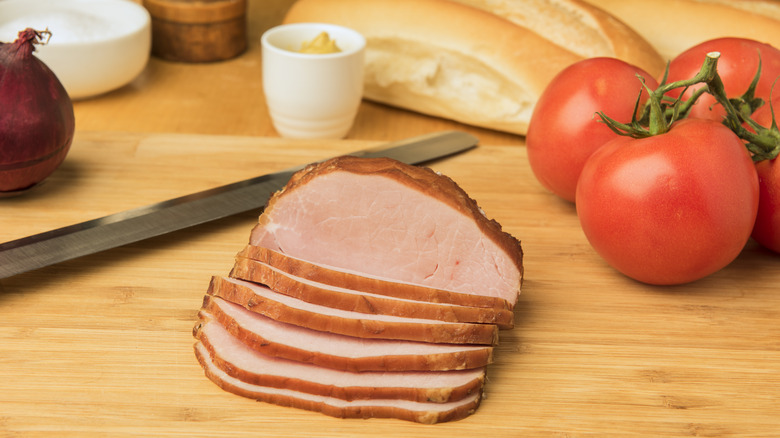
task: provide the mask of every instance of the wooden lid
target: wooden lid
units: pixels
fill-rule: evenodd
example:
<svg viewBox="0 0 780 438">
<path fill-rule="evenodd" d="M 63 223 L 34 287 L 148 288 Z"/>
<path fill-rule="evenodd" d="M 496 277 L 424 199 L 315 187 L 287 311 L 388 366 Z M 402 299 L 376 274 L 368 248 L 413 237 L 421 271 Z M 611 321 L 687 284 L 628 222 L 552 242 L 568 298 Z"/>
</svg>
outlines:
<svg viewBox="0 0 780 438">
<path fill-rule="evenodd" d="M 246 0 L 143 0 L 143 4 L 149 12 L 152 18 L 174 22 L 193 24 L 211 23 L 231 20 L 244 16 L 246 12 Z"/>
</svg>

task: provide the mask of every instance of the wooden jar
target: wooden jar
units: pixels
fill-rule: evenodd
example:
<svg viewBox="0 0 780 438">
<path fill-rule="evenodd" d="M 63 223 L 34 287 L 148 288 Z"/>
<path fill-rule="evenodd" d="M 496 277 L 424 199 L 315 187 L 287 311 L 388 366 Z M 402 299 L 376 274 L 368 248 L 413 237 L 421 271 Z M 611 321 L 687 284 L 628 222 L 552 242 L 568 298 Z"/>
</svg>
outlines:
<svg viewBox="0 0 780 438">
<path fill-rule="evenodd" d="M 150 13 L 152 21 L 152 54 L 166 60 L 185 62 L 208 62 L 226 60 L 237 56 L 245 51 L 247 47 L 246 16 L 247 5 L 246 0 L 143 0 L 143 4 Z"/>
</svg>

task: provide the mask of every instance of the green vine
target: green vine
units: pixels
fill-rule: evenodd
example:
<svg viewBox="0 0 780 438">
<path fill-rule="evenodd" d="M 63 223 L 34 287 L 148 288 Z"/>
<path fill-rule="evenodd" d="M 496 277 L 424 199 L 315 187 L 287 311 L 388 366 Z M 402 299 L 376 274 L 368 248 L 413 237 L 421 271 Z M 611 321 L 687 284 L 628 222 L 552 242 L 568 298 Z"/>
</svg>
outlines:
<svg viewBox="0 0 780 438">
<path fill-rule="evenodd" d="M 769 109 L 773 112 L 771 126 L 765 128 L 751 118 L 754 111 L 766 103 L 762 99 L 755 97 L 755 91 L 761 72 L 761 64 L 759 59 L 759 68 L 748 89 L 741 97 L 728 99 L 722 81 L 717 71 L 717 63 L 721 54 L 717 52 L 712 52 L 707 55 L 701 68 L 695 76 L 689 79 L 667 83 L 668 67 L 659 87 L 652 91 L 641 76 L 637 75 L 649 97 L 643 108 L 641 117 L 637 118 L 641 97 L 641 92 L 636 102 L 634 115 L 629 123 L 621 123 L 609 117 L 601 111 L 596 114 L 616 134 L 637 138 L 650 137 L 668 132 L 673 123 L 688 116 L 691 108 L 702 94 L 711 94 L 724 109 L 726 113 L 723 123 L 744 141 L 755 162 L 774 159 L 780 152 L 780 134 L 774 115 L 774 108 Z M 682 98 L 687 89 L 696 85 L 702 85 L 693 92 L 691 97 L 686 100 Z M 670 98 L 667 94 L 672 90 L 682 88 L 678 98 Z"/>
</svg>

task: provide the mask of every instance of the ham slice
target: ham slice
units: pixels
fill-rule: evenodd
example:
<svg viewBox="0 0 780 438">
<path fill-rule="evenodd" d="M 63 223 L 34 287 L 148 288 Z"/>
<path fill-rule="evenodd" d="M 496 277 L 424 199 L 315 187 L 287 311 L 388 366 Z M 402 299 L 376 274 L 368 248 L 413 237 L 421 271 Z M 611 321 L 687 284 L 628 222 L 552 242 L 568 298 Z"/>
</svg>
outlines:
<svg viewBox="0 0 780 438">
<path fill-rule="evenodd" d="M 273 195 L 250 236 L 250 245 L 264 247 L 308 261 L 439 289 L 502 299 L 512 306 L 517 302 L 523 274 L 521 242 L 502 230 L 498 223 L 488 219 L 478 205 L 454 181 L 427 168 L 411 166 L 389 159 L 368 159 L 345 156 L 312 165 L 295 174 L 286 187 Z"/>
<path fill-rule="evenodd" d="M 286 388 L 275 388 L 248 383 L 227 374 L 215 365 L 207 349 L 201 344 L 195 344 L 196 355 L 208 378 L 224 390 L 241 396 L 275 404 L 320 412 L 327 415 L 343 418 L 393 418 L 430 424 L 461 419 L 473 413 L 477 408 L 481 400 L 481 393 L 477 392 L 458 401 L 446 403 L 432 403 L 393 399 L 373 399 L 348 401 L 332 397 L 311 394 Z"/>
<path fill-rule="evenodd" d="M 519 241 L 501 230 L 455 182 L 426 168 L 413 167 L 393 160 L 341 157 L 307 167 L 293 176 L 284 188 L 273 195 L 252 231 L 248 244 L 238 255 L 229 277 L 212 276 L 194 331 L 196 357 L 209 378 L 226 391 L 266 402 L 316 411 L 332 416 L 356 418 L 389 417 L 426 423 L 456 420 L 472 414 L 480 404 L 486 373 L 501 328 L 510 329 L 523 277 L 523 252 Z"/>
<path fill-rule="evenodd" d="M 433 319 L 450 322 L 467 322 L 496 324 L 502 329 L 512 328 L 514 315 L 511 310 L 505 309 L 484 308 L 435 303 L 396 298 L 328 285 L 296 276 L 262 262 L 238 257 L 230 275 L 236 278 L 264 284 L 274 291 L 314 304 L 361 313 L 390 315 L 414 318 Z"/>
<path fill-rule="evenodd" d="M 406 341 L 358 338 L 319 331 L 279 322 L 217 297 L 207 297 L 199 314 L 199 321 L 216 320 L 232 335 L 251 348 L 267 355 L 308 363 L 329 368 L 350 371 L 440 371 L 478 368 L 487 366 L 492 360 L 493 346 L 438 344 Z M 201 326 L 199 322 L 194 329 L 196 336 Z"/>
<path fill-rule="evenodd" d="M 485 367 L 468 370 L 428 372 L 412 371 L 391 372 L 377 371 L 355 372 L 331 369 L 305 363 L 267 356 L 246 346 L 217 322 L 211 321 L 203 323 L 197 332 L 197 338 L 210 354 L 211 360 L 215 365 L 230 376 L 250 384 L 267 387 L 284 388 L 316 395 L 338 398 L 344 400 L 397 399 L 421 402 L 444 403 L 460 400 L 474 393 L 481 392 L 485 376 Z"/>
<path fill-rule="evenodd" d="M 436 320 L 409 318 L 384 315 L 371 315 L 331 308 L 305 302 L 273 291 L 265 286 L 243 280 L 214 276 L 211 282 L 207 293 L 241 305 L 250 310 L 282 322 L 327 332 L 366 338 L 393 339 L 439 343 L 470 344 L 482 344 L 491 345 L 497 343 L 498 337 L 497 325 L 489 324 L 453 323 Z"/>
<path fill-rule="evenodd" d="M 372 275 L 319 263 L 315 263 L 260 246 L 248 245 L 239 252 L 237 258 L 246 258 L 265 263 L 292 275 L 326 284 L 375 294 L 426 302 L 439 303 L 446 303 L 465 306 L 504 309 L 512 309 L 506 299 L 475 294 L 468 294 L 433 288 L 407 282 L 402 282 L 385 277 Z"/>
</svg>

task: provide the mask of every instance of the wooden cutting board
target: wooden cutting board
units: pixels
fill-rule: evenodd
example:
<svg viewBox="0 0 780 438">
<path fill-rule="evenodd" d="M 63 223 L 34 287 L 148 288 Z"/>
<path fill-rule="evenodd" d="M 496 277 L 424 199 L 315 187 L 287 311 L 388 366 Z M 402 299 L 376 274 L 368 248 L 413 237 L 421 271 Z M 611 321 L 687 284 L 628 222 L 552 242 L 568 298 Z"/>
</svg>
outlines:
<svg viewBox="0 0 780 438">
<path fill-rule="evenodd" d="M 526 278 L 516 313 L 516 329 L 502 332 L 482 405 L 474 415 L 461 421 L 430 426 L 387 419 L 347 420 L 256 402 L 226 393 L 206 379 L 193 354 L 191 329 L 211 274 L 228 274 L 235 253 L 244 245 L 259 212 L 243 214 L 0 281 L 0 436 L 84 437 L 89 436 L 339 437 L 352 436 L 414 437 L 623 436 L 779 436 L 780 417 L 780 258 L 751 244 L 731 266 L 708 278 L 688 286 L 660 288 L 639 284 L 616 273 L 593 252 L 579 228 L 574 207 L 545 192 L 530 173 L 523 147 L 485 146 L 431 165 L 454 179 L 475 198 L 488 214 L 524 243 Z M 23 197 L 0 199 L 0 242 L 373 145 L 363 141 L 293 142 L 280 139 L 79 132 L 66 163 L 43 185 Z"/>
</svg>

